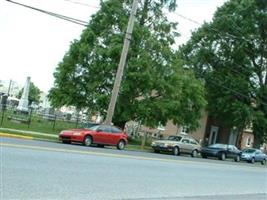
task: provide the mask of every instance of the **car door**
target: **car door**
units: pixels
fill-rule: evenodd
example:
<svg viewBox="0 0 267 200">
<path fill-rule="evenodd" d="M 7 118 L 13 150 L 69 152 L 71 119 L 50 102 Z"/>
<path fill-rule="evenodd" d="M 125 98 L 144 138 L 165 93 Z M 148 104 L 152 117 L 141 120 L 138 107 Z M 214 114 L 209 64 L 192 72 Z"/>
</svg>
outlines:
<svg viewBox="0 0 267 200">
<path fill-rule="evenodd" d="M 232 158 L 236 158 L 236 157 L 239 153 L 239 151 L 236 147 L 232 145 L 228 145 L 227 150 L 227 157 Z"/>
<path fill-rule="evenodd" d="M 263 159 L 263 155 L 262 155 L 260 150 L 256 150 L 255 155 L 255 161 L 262 161 Z"/>
<path fill-rule="evenodd" d="M 108 129 L 107 129 L 106 125 L 101 125 L 94 131 L 93 138 L 93 142 L 97 144 L 107 144 L 107 133 Z"/>
<path fill-rule="evenodd" d="M 120 128 L 114 127 L 112 125 L 111 130 L 111 136 L 110 140 L 111 144 L 115 145 L 118 144 L 118 143 L 121 138 L 122 130 L 118 129 Z"/>
<path fill-rule="evenodd" d="M 180 148 L 181 152 L 186 153 L 191 153 L 192 149 L 191 151 L 191 147 L 190 140 L 187 138 L 183 138 L 181 141 L 181 147 Z"/>
<path fill-rule="evenodd" d="M 197 149 L 199 152 L 200 146 L 196 140 L 192 139 L 190 139 L 191 149 L 192 152 L 194 149 Z"/>
<path fill-rule="evenodd" d="M 102 131 L 100 133 L 101 144 L 112 144 L 112 142 L 110 141 L 112 141 L 111 137 L 112 139 L 112 134 L 111 127 L 107 125 L 103 125 L 102 127 Z"/>
</svg>

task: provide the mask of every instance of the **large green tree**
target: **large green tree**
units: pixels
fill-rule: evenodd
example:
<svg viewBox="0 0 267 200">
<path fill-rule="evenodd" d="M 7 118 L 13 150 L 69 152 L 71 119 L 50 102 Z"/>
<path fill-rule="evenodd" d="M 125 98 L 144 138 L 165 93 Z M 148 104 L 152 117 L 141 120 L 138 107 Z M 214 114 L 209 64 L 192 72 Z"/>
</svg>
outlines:
<svg viewBox="0 0 267 200">
<path fill-rule="evenodd" d="M 33 82 L 30 82 L 29 95 L 28 100 L 29 98 L 29 105 L 33 104 L 31 103 L 34 102 L 38 104 L 40 102 L 40 98 L 41 90 L 36 86 L 35 86 Z M 21 98 L 23 91 L 23 90 L 22 88 L 19 92 L 18 97 L 19 98 Z"/>
<path fill-rule="evenodd" d="M 173 0 L 145 0 L 139 2 L 139 8 L 137 14 L 129 52 L 122 82 L 116 106 L 113 122 L 122 127 L 128 120 L 140 120 L 145 124 L 152 127 L 156 126 L 160 123 L 164 124 L 170 119 L 176 123 L 188 125 L 191 128 L 197 128 L 197 120 L 200 116 L 200 112 L 205 103 L 204 96 L 203 84 L 195 78 L 193 72 L 181 69 L 181 64 L 179 60 L 175 59 L 174 52 L 171 47 L 175 42 L 175 38 L 179 35 L 175 30 L 177 24 L 169 22 L 166 16 L 163 12 L 164 9 L 174 10 L 177 3 Z M 101 1 L 101 8 L 92 18 L 88 26 L 83 32 L 80 39 L 72 42 L 69 50 L 59 64 L 54 74 L 55 80 L 54 86 L 50 92 L 50 97 L 52 104 L 56 107 L 64 105 L 75 105 L 78 109 L 87 108 L 91 111 L 98 111 L 105 116 L 110 98 L 116 72 L 120 57 L 124 37 L 131 7 L 132 1 L 118 0 L 109 0 L 107 1 Z"/>
<path fill-rule="evenodd" d="M 208 101 L 210 114 L 224 121 L 230 126 L 235 126 L 241 129 L 252 125 L 254 133 L 262 141 L 267 135 L 267 39 L 267 0 L 230 0 L 217 10 L 213 18 L 212 22 L 203 24 L 198 30 L 194 32 L 189 42 L 180 49 L 179 56 L 186 61 L 186 64 L 194 69 L 198 77 L 205 79 L 206 83 Z"/>
</svg>

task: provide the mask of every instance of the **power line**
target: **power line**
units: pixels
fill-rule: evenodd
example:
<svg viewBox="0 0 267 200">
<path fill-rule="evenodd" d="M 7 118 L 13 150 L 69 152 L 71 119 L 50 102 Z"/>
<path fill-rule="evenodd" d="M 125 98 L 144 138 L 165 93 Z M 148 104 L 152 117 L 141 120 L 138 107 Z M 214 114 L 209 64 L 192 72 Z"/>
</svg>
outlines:
<svg viewBox="0 0 267 200">
<path fill-rule="evenodd" d="M 173 12 L 174 14 L 184 19 L 193 23 L 202 26 L 200 25 L 204 25 L 203 24 L 191 18 L 185 16 L 177 12 Z M 248 42 L 252 42 L 243 37 L 239 37 L 229 33 L 224 33 L 227 35 L 235 39 L 240 39 Z M 211 27 L 210 28 L 210 29 L 216 32 L 222 33 L 221 32 L 221 30 Z"/>
<path fill-rule="evenodd" d="M 98 9 L 102 7 L 96 6 L 94 6 L 89 4 L 76 1 L 68 0 L 62 0 L 73 4 L 80 5 L 88 7 Z"/>
<path fill-rule="evenodd" d="M 63 15 L 44 10 L 30 6 L 13 1 L 9 0 L 5 0 L 8 2 L 21 6 L 46 14 L 71 22 L 79 25 L 86 26 L 89 24 L 85 21 L 77 19 Z M 219 85 L 216 81 L 212 81 L 213 83 L 230 91 L 243 97 L 251 100 L 252 99 L 248 96 L 244 94 L 220 84 Z M 77 4 L 89 7 L 96 8 L 100 8 L 100 7 L 87 4 L 75 1 L 67 0 L 63 0 L 68 2 Z M 187 20 L 199 25 L 203 25 L 202 24 L 192 19 L 180 14 L 176 12 L 173 13 Z M 227 33 L 227 35 L 232 36 L 230 37 L 238 38 L 238 37 L 231 34 Z M 235 71 L 235 72 L 243 75 L 243 76 L 245 75 L 240 72 L 236 71 L 230 68 L 230 70 Z M 210 29 L 217 31 L 215 32 L 219 32 L 219 30 L 212 28 Z M 266 105 L 264 102 L 261 102 L 261 104 Z M 241 39 L 242 39 L 249 41 L 243 38 L 241 38 Z M 235 64 L 237 65 L 236 62 Z"/>
<path fill-rule="evenodd" d="M 74 18 L 59 14 L 44 10 L 34 7 L 26 5 L 27 4 L 23 4 L 13 1 L 9 0 L 5 0 L 10 3 L 11 3 L 24 7 L 40 12 L 60 19 L 65 20 L 69 22 L 84 26 L 86 26 L 89 24 L 85 21 Z"/>
<path fill-rule="evenodd" d="M 191 18 L 185 16 L 179 13 L 175 12 L 173 12 L 173 13 L 182 18 L 186 20 L 201 26 L 202 24 L 199 22 Z M 243 37 L 241 38 L 229 33 L 225 33 L 229 36 L 235 39 L 240 39 L 250 43 L 252 41 L 250 41 Z M 231 69 L 229 70 L 240 75 L 243 77 L 247 77 L 248 76 L 243 73 L 232 68 L 228 68 Z M 215 28 L 211 27 L 210 28 L 211 30 L 221 33 L 221 31 Z M 250 73 L 252 72 L 247 70 L 250 70 L 246 68 L 241 68 L 244 70 Z M 233 63 L 234 65 L 238 66 L 240 65 L 234 62 Z M 246 49 L 251 52 L 251 50 L 247 48 Z"/>
<path fill-rule="evenodd" d="M 200 26 L 204 24 L 202 24 L 199 22 L 191 18 L 185 16 L 177 12 L 172 12 L 176 15 L 184 19 Z M 227 35 L 235 39 L 240 39 L 245 41 L 249 43 L 251 42 L 251 41 L 243 37 L 239 37 L 229 33 L 224 33 Z M 208 27 L 212 30 L 218 33 L 221 33 L 221 30 L 211 27 Z M 250 53 L 251 51 L 252 50 L 246 47 L 244 48 L 247 49 Z M 241 72 L 237 72 L 236 70 L 236 73 L 242 74 Z M 247 71 L 249 70 L 245 68 L 244 68 L 243 69 Z M 232 64 L 234 64 L 238 66 L 238 64 L 234 63 Z M 233 69 L 230 70 L 234 71 Z"/>
<path fill-rule="evenodd" d="M 222 84 L 220 84 L 217 82 L 215 81 L 219 81 L 214 79 L 213 80 L 211 79 L 210 81 L 218 86 L 223 88 L 226 89 L 234 94 L 238 95 L 250 101 L 254 98 L 252 98 L 236 90 L 230 88 Z M 259 101 L 259 104 L 267 106 L 267 104 L 265 102 L 261 101 L 260 103 Z"/>
</svg>

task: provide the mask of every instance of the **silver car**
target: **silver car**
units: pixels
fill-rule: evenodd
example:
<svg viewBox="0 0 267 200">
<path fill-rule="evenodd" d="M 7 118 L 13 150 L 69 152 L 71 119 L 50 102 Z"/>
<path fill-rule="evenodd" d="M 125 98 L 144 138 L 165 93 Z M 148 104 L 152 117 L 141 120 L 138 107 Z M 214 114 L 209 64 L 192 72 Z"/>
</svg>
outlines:
<svg viewBox="0 0 267 200">
<path fill-rule="evenodd" d="M 155 153 L 158 153 L 162 151 L 167 152 L 172 152 L 174 156 L 175 155 L 180 155 L 180 153 L 191 154 L 192 157 L 196 157 L 200 151 L 201 146 L 200 145 L 195 139 L 187 135 L 171 135 L 165 140 L 158 140 L 154 141 L 151 143 L 151 147 L 153 148 Z"/>
<path fill-rule="evenodd" d="M 262 152 L 261 150 L 252 148 L 246 148 L 242 150 L 241 159 L 242 160 L 244 160 L 253 164 L 256 162 L 261 162 L 262 165 L 265 165 L 267 161 L 267 155 Z"/>
</svg>

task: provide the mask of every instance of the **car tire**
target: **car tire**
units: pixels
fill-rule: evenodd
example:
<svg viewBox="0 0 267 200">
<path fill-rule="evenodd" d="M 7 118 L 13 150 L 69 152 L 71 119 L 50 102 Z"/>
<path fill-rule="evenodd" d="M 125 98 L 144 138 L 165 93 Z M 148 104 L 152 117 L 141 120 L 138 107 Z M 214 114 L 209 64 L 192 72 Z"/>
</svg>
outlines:
<svg viewBox="0 0 267 200">
<path fill-rule="evenodd" d="M 201 154 L 202 158 L 206 158 L 205 159 L 207 158 L 207 155 L 205 154 Z"/>
<path fill-rule="evenodd" d="M 84 145 L 87 146 L 91 146 L 93 142 L 93 140 L 91 136 L 86 136 L 84 140 Z"/>
<path fill-rule="evenodd" d="M 224 161 L 226 158 L 226 154 L 222 152 L 223 153 L 220 153 L 218 158 L 220 158 L 218 159 Z"/>
<path fill-rule="evenodd" d="M 255 163 L 255 158 L 253 157 L 250 162 L 253 164 Z"/>
<path fill-rule="evenodd" d="M 196 149 L 192 151 L 191 156 L 193 157 L 197 157 L 198 153 L 198 151 Z"/>
<path fill-rule="evenodd" d="M 122 150 L 125 148 L 125 141 L 124 140 L 120 140 L 117 145 L 117 149 Z"/>
<path fill-rule="evenodd" d="M 240 155 L 237 155 L 235 159 L 233 160 L 236 162 L 240 162 Z"/>
<path fill-rule="evenodd" d="M 261 161 L 262 166 L 263 165 L 266 165 L 266 159 L 265 159 Z"/>
<path fill-rule="evenodd" d="M 174 147 L 173 150 L 173 154 L 174 156 L 178 156 L 180 153 L 179 147 Z"/>
</svg>

